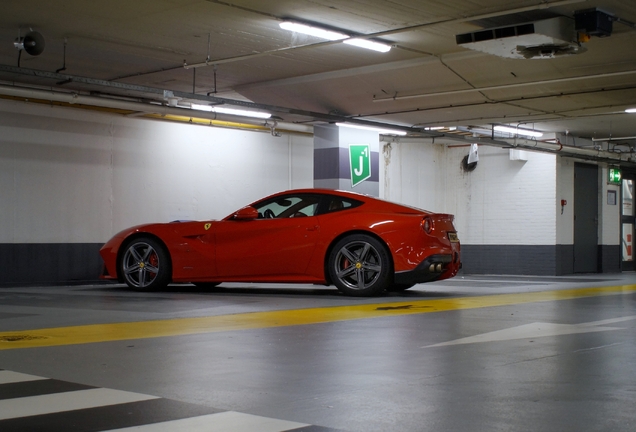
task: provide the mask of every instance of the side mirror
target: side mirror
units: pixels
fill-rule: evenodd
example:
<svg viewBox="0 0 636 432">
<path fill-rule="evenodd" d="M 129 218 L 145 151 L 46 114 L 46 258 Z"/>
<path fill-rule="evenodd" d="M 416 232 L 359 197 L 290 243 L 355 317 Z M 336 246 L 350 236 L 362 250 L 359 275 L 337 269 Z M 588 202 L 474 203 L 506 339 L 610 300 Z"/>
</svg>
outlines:
<svg viewBox="0 0 636 432">
<path fill-rule="evenodd" d="M 258 212 L 254 207 L 248 206 L 237 211 L 233 216 L 233 220 L 247 221 L 248 220 L 254 220 L 258 218 Z"/>
</svg>

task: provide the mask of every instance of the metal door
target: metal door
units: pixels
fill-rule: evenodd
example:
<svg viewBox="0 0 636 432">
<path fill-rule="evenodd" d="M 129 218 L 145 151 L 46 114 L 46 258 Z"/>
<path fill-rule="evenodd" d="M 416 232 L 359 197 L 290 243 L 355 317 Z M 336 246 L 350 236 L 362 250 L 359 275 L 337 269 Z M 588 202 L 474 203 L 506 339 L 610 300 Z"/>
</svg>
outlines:
<svg viewBox="0 0 636 432">
<path fill-rule="evenodd" d="M 576 163 L 574 169 L 575 178 L 574 183 L 574 273 L 594 273 L 598 271 L 598 166 Z"/>
</svg>

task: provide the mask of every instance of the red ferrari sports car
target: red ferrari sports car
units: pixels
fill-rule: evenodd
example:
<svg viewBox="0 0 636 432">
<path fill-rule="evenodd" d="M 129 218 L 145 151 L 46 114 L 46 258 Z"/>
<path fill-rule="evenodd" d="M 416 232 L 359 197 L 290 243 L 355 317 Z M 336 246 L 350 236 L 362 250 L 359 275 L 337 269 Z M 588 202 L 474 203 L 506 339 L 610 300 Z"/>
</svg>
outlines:
<svg viewBox="0 0 636 432">
<path fill-rule="evenodd" d="M 171 282 L 214 287 L 223 282 L 257 282 L 333 284 L 344 294 L 355 296 L 372 296 L 387 290 L 405 290 L 418 283 L 444 279 L 455 276 L 460 268 L 460 245 L 451 215 L 434 213 L 393 203 L 351 192 L 315 189 L 304 189 L 276 193 L 251 204 L 218 221 L 179 221 L 136 226 L 118 233 L 101 248 L 100 253 L 105 265 L 102 278 L 124 282 L 132 288 L 153 290 L 164 287 Z"/>
</svg>

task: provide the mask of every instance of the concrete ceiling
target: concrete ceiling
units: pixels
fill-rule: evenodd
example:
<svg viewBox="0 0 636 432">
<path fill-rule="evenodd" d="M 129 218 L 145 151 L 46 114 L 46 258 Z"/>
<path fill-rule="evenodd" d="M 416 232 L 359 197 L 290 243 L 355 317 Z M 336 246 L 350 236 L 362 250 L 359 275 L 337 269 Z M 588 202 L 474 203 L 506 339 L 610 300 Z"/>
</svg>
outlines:
<svg viewBox="0 0 636 432">
<path fill-rule="evenodd" d="M 636 2 L 621 0 L 555 1 L 521 0 L 280 0 L 99 0 L 29 1 L 3 0 L 0 21 L 0 50 L 0 79 L 4 84 L 37 86 L 62 91 L 81 91 L 96 94 L 132 94 L 124 88 L 104 87 L 62 80 L 53 73 L 104 80 L 110 82 L 234 99 L 298 110 L 406 126 L 489 127 L 495 123 L 518 124 L 548 132 L 567 132 L 571 136 L 585 138 L 636 137 L 636 116 L 624 113 L 627 107 L 636 107 L 636 28 Z M 572 17 L 577 10 L 598 8 L 617 17 L 610 37 L 593 37 L 584 44 L 585 53 L 549 59 L 510 59 L 470 50 L 456 44 L 455 35 L 493 27 L 517 24 L 559 16 Z M 389 53 L 379 53 L 281 30 L 278 24 L 286 19 L 308 22 L 358 35 L 371 35 L 394 46 Z M 12 42 L 31 28 L 44 36 L 47 45 L 41 56 L 20 55 Z M 313 119 L 281 112 L 275 114 L 285 121 L 307 122 Z M 141 100 L 160 99 L 157 94 L 131 93 Z M 42 78 L 29 73 L 34 70 L 52 73 Z M 187 68 L 183 66 L 204 63 L 201 67 Z"/>
</svg>

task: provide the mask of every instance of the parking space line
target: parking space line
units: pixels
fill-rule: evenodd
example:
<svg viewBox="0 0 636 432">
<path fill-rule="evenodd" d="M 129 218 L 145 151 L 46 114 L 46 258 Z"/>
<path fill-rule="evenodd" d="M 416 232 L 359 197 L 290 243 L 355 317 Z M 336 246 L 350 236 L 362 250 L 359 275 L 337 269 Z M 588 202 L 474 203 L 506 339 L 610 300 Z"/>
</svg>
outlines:
<svg viewBox="0 0 636 432">
<path fill-rule="evenodd" d="M 93 387 L 77 383 L 21 374 L 12 372 L 18 381 L 0 385 L 0 395 L 10 396 L 0 400 L 0 430 L 6 432 L 54 430 L 73 432 L 110 431 L 115 432 L 131 432 L 204 431 L 208 432 L 243 431 L 278 432 L 297 430 L 337 431 L 333 429 L 310 424 L 226 410 L 138 393 L 99 387 Z M 26 377 L 38 378 L 38 381 L 19 381 Z M 12 371 L 2 371 L 9 378 Z"/>
<path fill-rule="evenodd" d="M 107 432 L 161 432 L 184 431 L 218 432 L 235 431 L 247 431 L 272 432 L 289 431 L 310 426 L 309 424 L 294 422 L 230 411 L 226 412 L 211 414 L 205 416 L 182 419 L 165 422 L 112 430 Z"/>
<path fill-rule="evenodd" d="M 95 388 L 92 389 L 27 397 L 0 401 L 0 420 L 17 418 L 66 411 L 75 410 L 107 405 L 111 405 L 153 399 L 158 397 L 104 388 Z"/>
<path fill-rule="evenodd" d="M 35 381 L 40 380 L 44 380 L 44 378 L 37 376 L 31 375 L 10 371 L 4 370 L 0 370 L 0 384 L 8 384 L 13 383 Z"/>
<path fill-rule="evenodd" d="M 209 333 L 264 328 L 314 324 L 341 321 L 378 318 L 393 316 L 473 309 L 519 304 L 556 301 L 580 298 L 613 295 L 626 295 L 636 292 L 636 285 L 620 285 L 622 286 L 599 287 L 467 297 L 408 301 L 342 306 L 256 312 L 226 315 L 136 322 L 115 323 L 39 329 L 0 333 L 0 350 L 68 345 L 114 341 Z"/>
</svg>

